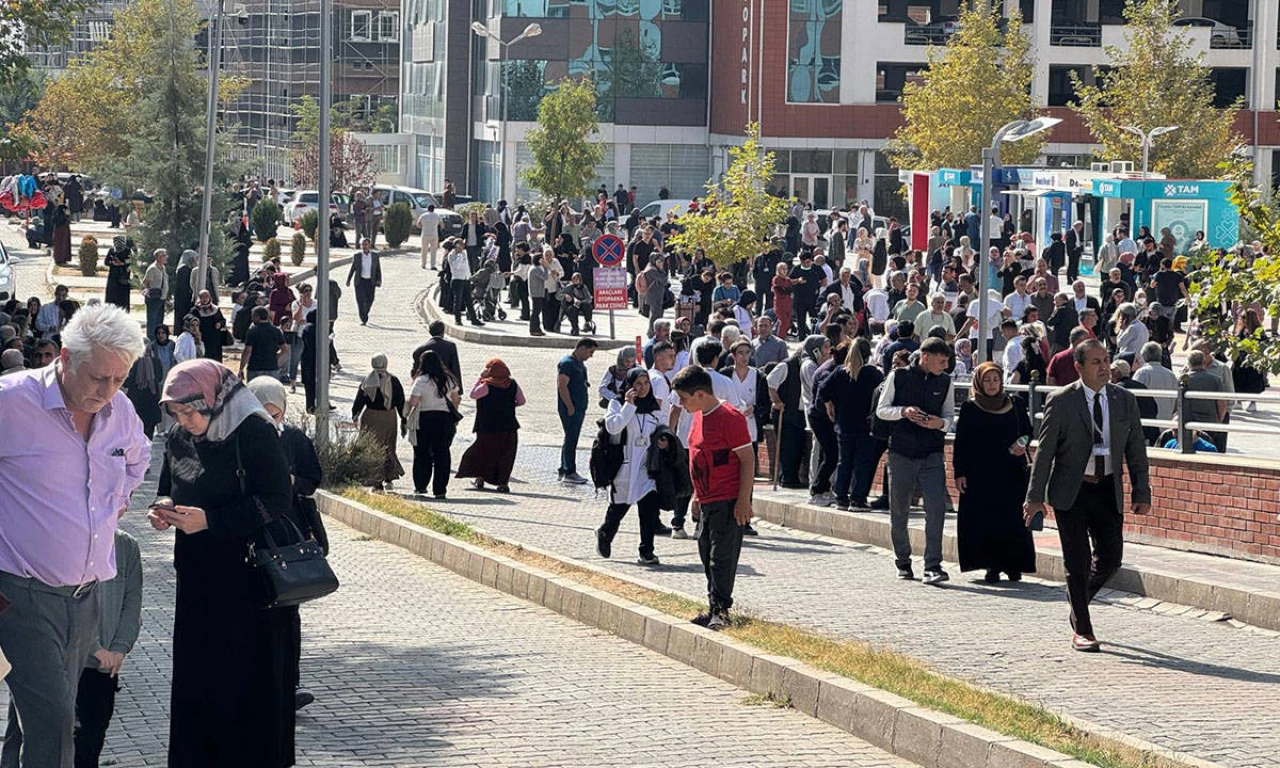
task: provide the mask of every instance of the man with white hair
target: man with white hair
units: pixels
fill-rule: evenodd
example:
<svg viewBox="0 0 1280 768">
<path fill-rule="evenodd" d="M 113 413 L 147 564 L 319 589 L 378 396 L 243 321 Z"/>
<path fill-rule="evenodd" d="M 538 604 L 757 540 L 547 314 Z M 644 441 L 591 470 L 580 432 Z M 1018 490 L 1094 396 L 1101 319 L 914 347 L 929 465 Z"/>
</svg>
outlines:
<svg viewBox="0 0 1280 768">
<path fill-rule="evenodd" d="M 95 585 L 116 576 L 115 529 L 133 491 L 140 485 L 150 462 L 150 448 L 135 410 L 120 388 L 145 347 L 139 324 L 114 305 L 100 305 L 80 309 L 62 332 L 63 348 L 54 364 L 0 378 L 0 435 L 25 435 L 22 441 L 0 441 L 0 508 L 5 511 L 5 524 L 0 527 L 0 591 L 13 603 L 0 617 L 0 644 L 13 668 L 6 679 L 11 695 L 10 717 L 15 717 L 23 735 L 21 744 L 5 741 L 3 763 L 28 767 L 67 768 L 73 764 L 76 695 L 81 671 L 98 639 L 98 607 Z"/>
</svg>

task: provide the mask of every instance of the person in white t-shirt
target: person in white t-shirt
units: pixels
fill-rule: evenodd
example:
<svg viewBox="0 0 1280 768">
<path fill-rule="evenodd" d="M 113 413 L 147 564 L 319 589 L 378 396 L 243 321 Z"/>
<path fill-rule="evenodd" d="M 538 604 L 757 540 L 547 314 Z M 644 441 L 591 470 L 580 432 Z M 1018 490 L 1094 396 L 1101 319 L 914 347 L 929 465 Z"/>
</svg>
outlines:
<svg viewBox="0 0 1280 768">
<path fill-rule="evenodd" d="M 418 217 L 416 224 L 421 230 L 421 269 L 428 269 L 428 257 L 430 261 L 430 269 L 437 270 L 437 254 L 440 244 L 440 229 L 442 221 L 440 215 L 436 213 L 434 205 L 428 205 L 426 211 Z"/>
<path fill-rule="evenodd" d="M 676 357 L 675 347 L 668 341 L 659 341 L 654 344 L 652 351 L 653 367 L 649 369 L 649 377 L 652 391 L 659 404 L 662 423 L 669 423 L 672 406 L 671 401 L 672 390 L 669 383 L 675 374 L 674 368 Z"/>
</svg>

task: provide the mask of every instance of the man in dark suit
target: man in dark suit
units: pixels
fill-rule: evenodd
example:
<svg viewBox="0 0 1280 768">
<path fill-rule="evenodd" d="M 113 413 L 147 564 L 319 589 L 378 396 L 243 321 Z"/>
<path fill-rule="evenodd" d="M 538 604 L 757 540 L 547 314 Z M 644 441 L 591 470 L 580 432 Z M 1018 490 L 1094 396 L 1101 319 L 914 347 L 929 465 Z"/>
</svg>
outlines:
<svg viewBox="0 0 1280 768">
<path fill-rule="evenodd" d="M 1073 348 L 1073 360 L 1080 379 L 1052 395 L 1046 403 L 1024 508 L 1027 523 L 1046 510 L 1046 500 L 1055 512 L 1064 559 L 1073 631 L 1072 648 L 1089 653 L 1100 650 L 1089 615 L 1089 602 L 1121 566 L 1123 547 L 1122 463 L 1128 463 L 1133 514 L 1143 515 L 1149 511 L 1151 496 L 1146 448 L 1137 398 L 1125 389 L 1109 383 L 1111 376 L 1108 352 L 1101 342 L 1089 339 Z"/>
<path fill-rule="evenodd" d="M 356 282 L 355 293 L 361 325 L 367 325 L 369 312 L 374 301 L 377 288 L 381 286 L 382 279 L 380 265 L 380 254 L 372 249 L 372 242 L 368 237 L 361 240 L 361 250 L 354 255 L 346 282 L 347 287 L 351 285 L 353 278 Z"/>
<path fill-rule="evenodd" d="M 415 349 L 412 354 L 413 367 L 411 376 L 415 378 L 419 375 L 419 365 L 422 354 L 428 351 L 434 351 L 440 358 L 445 370 L 451 374 L 461 387 L 462 383 L 462 377 L 458 352 L 456 344 L 444 338 L 445 332 L 445 323 L 439 320 L 431 322 L 428 328 L 431 338 L 426 342 Z"/>
<path fill-rule="evenodd" d="M 1065 236 L 1065 245 L 1067 260 L 1066 277 L 1068 281 L 1074 282 L 1078 277 L 1080 260 L 1084 249 L 1084 222 L 1076 221 Z"/>
</svg>

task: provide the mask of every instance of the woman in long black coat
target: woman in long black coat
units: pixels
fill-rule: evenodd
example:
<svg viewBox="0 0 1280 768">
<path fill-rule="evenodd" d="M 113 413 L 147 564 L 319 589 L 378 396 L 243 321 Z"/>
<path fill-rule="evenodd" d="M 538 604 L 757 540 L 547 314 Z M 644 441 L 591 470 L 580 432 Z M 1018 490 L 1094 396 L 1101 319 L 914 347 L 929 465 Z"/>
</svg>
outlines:
<svg viewBox="0 0 1280 768">
<path fill-rule="evenodd" d="M 973 397 L 962 406 L 957 424 L 953 455 L 954 478 L 960 497 L 958 516 L 958 540 L 959 558 L 962 571 L 985 569 L 987 583 L 997 583 L 1002 572 L 1012 581 L 1019 581 L 1022 574 L 1036 571 L 1033 538 L 1024 521 L 1022 510 L 1029 479 L 1026 446 L 1031 436 L 1031 425 L 1024 409 L 1013 402 L 1003 389 L 1003 374 L 998 364 L 987 362 L 978 366 L 973 377 Z"/>
<path fill-rule="evenodd" d="M 258 576 L 245 561 L 247 549 L 268 525 L 274 528 L 291 512 L 292 495 L 288 467 L 272 419 L 231 370 L 214 361 L 199 359 L 178 364 L 169 373 L 161 400 L 178 422 L 168 438 L 155 504 L 148 518 L 157 530 L 179 528 L 175 542 L 176 592 L 168 765 L 172 768 L 283 768 L 294 765 L 294 683 L 296 679 L 296 607 L 263 609 Z"/>
<path fill-rule="evenodd" d="M 125 235 L 116 235 L 113 239 L 111 248 L 105 254 L 105 263 L 108 268 L 108 274 L 104 298 L 105 302 L 121 308 L 128 312 L 130 308 L 130 294 L 131 288 L 130 261 L 132 249 Z"/>
</svg>

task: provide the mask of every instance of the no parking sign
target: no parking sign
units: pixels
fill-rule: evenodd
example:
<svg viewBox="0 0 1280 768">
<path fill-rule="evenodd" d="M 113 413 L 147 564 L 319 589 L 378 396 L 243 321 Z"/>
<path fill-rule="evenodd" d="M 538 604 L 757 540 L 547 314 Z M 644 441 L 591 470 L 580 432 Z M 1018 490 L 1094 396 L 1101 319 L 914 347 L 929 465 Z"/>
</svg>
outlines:
<svg viewBox="0 0 1280 768">
<path fill-rule="evenodd" d="M 625 243 L 619 236 L 611 234 L 602 234 L 593 241 L 592 248 L 593 256 L 602 267 L 617 267 L 622 265 L 625 257 Z"/>
</svg>

